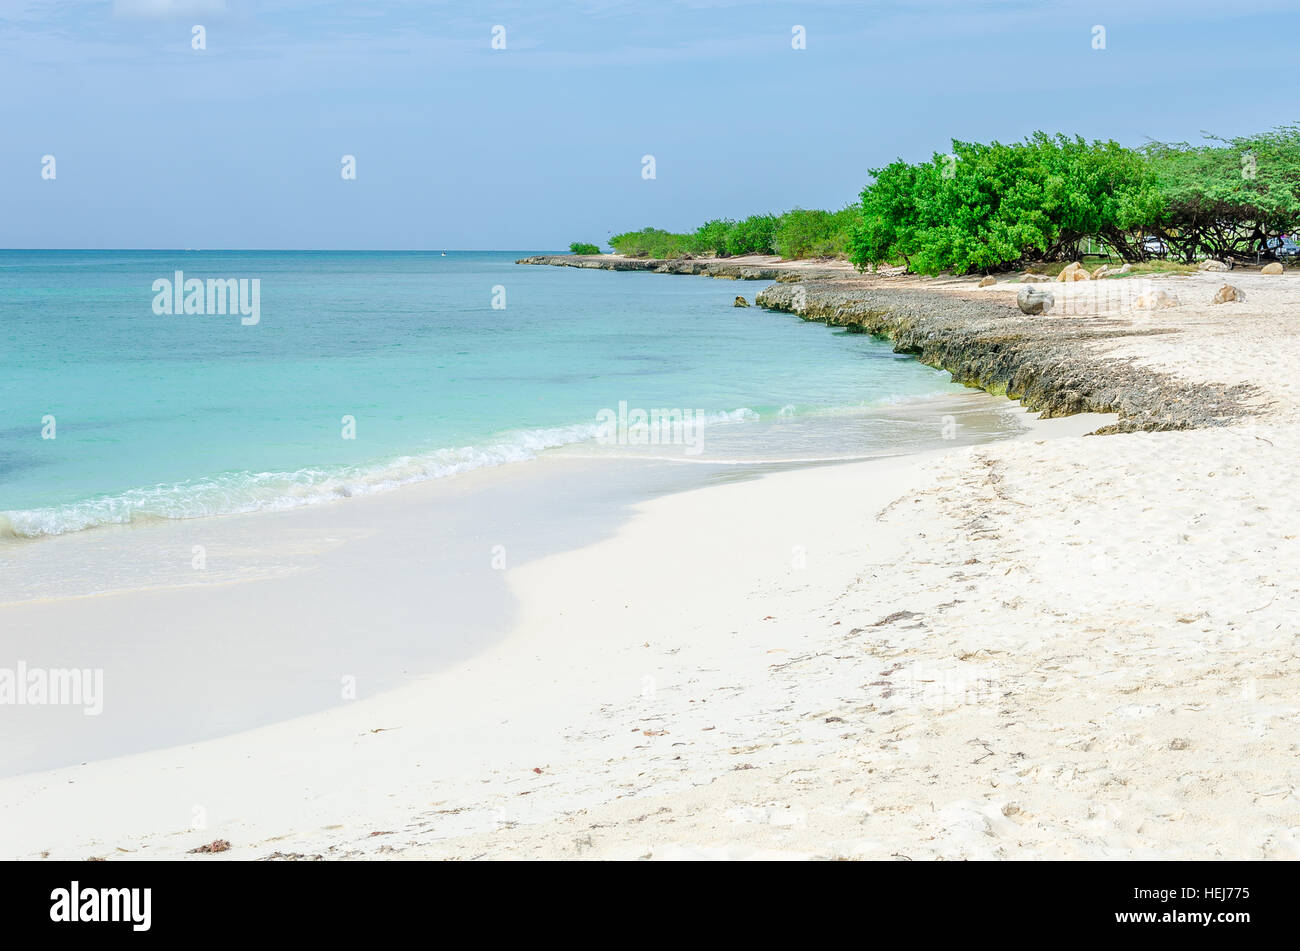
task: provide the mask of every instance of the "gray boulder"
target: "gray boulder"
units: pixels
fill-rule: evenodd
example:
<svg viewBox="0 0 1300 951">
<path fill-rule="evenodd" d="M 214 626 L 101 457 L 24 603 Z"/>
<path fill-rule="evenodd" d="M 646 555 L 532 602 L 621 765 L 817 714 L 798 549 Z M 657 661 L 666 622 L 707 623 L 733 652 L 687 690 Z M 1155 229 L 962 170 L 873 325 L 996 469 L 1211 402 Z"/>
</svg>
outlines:
<svg viewBox="0 0 1300 951">
<path fill-rule="evenodd" d="M 1031 315 L 1039 315 L 1049 312 L 1054 304 L 1054 296 L 1050 290 L 1027 286 L 1020 289 L 1017 296 L 1017 303 L 1023 313 Z"/>
</svg>

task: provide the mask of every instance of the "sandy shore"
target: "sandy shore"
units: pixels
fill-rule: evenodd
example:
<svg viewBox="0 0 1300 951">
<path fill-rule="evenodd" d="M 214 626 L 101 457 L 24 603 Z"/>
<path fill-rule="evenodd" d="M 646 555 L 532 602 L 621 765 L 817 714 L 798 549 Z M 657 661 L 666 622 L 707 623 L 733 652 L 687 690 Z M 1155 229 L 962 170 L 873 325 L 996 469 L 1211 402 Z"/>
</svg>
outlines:
<svg viewBox="0 0 1300 951">
<path fill-rule="evenodd" d="M 1084 436 L 1115 417 L 1076 416 L 1044 422 L 1030 438 L 891 460 L 789 472 L 648 501 L 616 536 L 506 572 L 519 609 L 512 635 L 442 673 L 329 711 L 220 739 L 0 781 L 0 856 L 71 858 L 179 857 L 205 841 L 229 839 L 232 849 L 194 861 L 280 857 L 495 858 L 854 857 L 859 858 L 1300 857 L 1300 675 L 1294 619 L 1300 614 L 1300 504 L 1293 471 L 1300 448 L 1300 278 L 1232 274 L 1247 303 L 1209 306 L 1221 275 L 1158 279 L 1185 303 L 1153 314 L 1102 311 L 1077 315 L 1124 331 L 1083 335 L 1059 357 L 1158 374 L 1168 402 L 1234 390 L 1232 413 L 1201 429 Z M 1015 289 L 953 281 L 941 292 L 1004 304 Z"/>
</svg>

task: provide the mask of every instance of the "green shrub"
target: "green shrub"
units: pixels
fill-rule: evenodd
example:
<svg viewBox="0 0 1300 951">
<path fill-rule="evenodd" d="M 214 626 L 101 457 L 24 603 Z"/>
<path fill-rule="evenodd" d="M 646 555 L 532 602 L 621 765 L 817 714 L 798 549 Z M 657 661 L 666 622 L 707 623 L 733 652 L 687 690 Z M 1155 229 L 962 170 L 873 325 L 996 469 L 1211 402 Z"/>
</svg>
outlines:
<svg viewBox="0 0 1300 951">
<path fill-rule="evenodd" d="M 713 219 L 700 226 L 694 234 L 693 250 L 700 254 L 712 254 L 720 256 L 727 256 L 727 236 L 735 226 L 735 222 L 730 219 Z"/>
<path fill-rule="evenodd" d="M 610 238 L 609 244 L 619 253 L 627 256 L 636 257 L 669 258 L 681 256 L 692 251 L 694 235 L 677 234 L 653 228 L 646 228 L 640 231 L 623 233 Z"/>
<path fill-rule="evenodd" d="M 1050 137 L 1039 131 L 1022 143 L 1008 145 L 953 142 L 951 155 L 935 154 L 930 162 L 912 165 L 899 161 L 872 172 L 876 180 L 862 191 L 862 213 L 849 238 L 849 258 L 861 268 L 901 259 L 915 272 L 933 274 L 948 270 L 961 274 L 974 269 L 1004 268 L 1028 260 L 1079 258 L 1084 241 L 1094 237 L 1118 249 L 1131 245 L 1135 229 L 1163 214 L 1164 203 L 1150 166 L 1141 154 L 1112 142 L 1085 142 L 1082 138 Z"/>
<path fill-rule="evenodd" d="M 671 258 L 689 254 L 723 257 L 746 254 L 779 254 L 786 258 L 843 256 L 847 253 L 850 230 L 860 216 L 860 207 L 853 205 L 836 212 L 795 210 L 782 215 L 755 215 L 738 222 L 725 218 L 712 218 L 687 235 L 650 228 L 618 235 L 610 239 L 611 246 L 621 254 L 637 257 Z"/>
<path fill-rule="evenodd" d="M 847 255 L 850 231 L 860 216 L 860 207 L 853 205 L 836 212 L 816 210 L 793 209 L 780 216 L 773 240 L 774 252 L 787 260 L 815 257 L 841 257 Z"/>
<path fill-rule="evenodd" d="M 599 246 L 591 243 L 574 242 L 569 245 L 570 254 L 581 255 L 596 255 L 601 253 Z"/>
<path fill-rule="evenodd" d="M 778 220 L 775 215 L 767 215 L 754 215 L 735 223 L 728 231 L 726 237 L 726 250 L 728 255 L 763 254 L 774 254 L 774 238 Z"/>
</svg>

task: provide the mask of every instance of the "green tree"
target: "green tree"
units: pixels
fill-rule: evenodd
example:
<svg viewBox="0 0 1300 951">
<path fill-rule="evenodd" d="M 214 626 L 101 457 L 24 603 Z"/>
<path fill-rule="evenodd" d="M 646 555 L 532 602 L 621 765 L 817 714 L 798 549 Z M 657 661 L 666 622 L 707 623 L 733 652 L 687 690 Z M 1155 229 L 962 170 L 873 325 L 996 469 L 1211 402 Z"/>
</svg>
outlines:
<svg viewBox="0 0 1300 951">
<path fill-rule="evenodd" d="M 789 260 L 811 257 L 832 257 L 846 255 L 851 231 L 861 214 L 860 207 L 853 205 L 836 212 L 817 210 L 793 209 L 780 216 L 773 239 L 774 252 Z"/>
<path fill-rule="evenodd" d="M 1184 260 L 1191 261 L 1202 254 L 1221 258 L 1229 255 L 1253 256 L 1261 244 L 1300 228 L 1300 126 L 1284 124 L 1269 132 L 1229 139 L 1209 137 L 1209 144 L 1194 147 L 1186 143 L 1151 143 L 1145 151 L 1167 202 L 1166 212 L 1150 224 L 1150 231 L 1165 240 Z"/>
<path fill-rule="evenodd" d="M 693 236 L 673 233 L 649 227 L 636 232 L 629 232 L 613 236 L 609 242 L 616 251 L 627 256 L 661 258 L 679 257 L 691 251 Z"/>
<path fill-rule="evenodd" d="M 777 225 L 777 217 L 770 214 L 765 215 L 753 215 L 734 224 L 729 230 L 726 236 L 726 250 L 729 255 L 762 254 L 774 254 L 774 238 Z"/>
<path fill-rule="evenodd" d="M 699 227 L 695 232 L 693 248 L 697 253 L 727 256 L 727 236 L 736 223 L 730 219 L 712 219 Z"/>
<path fill-rule="evenodd" d="M 1083 240 L 1095 237 L 1111 244 L 1130 243 L 1134 228 L 1144 219 L 1158 216 L 1163 204 L 1153 173 L 1140 154 L 1111 142 L 1092 142 L 1038 132 L 1019 144 L 953 142 L 949 155 L 935 154 L 930 162 L 912 166 L 900 161 L 873 172 L 875 179 L 862 193 L 862 218 L 850 235 L 850 260 L 860 267 L 902 260 L 915 272 L 931 274 L 1007 267 L 1025 261 L 1079 256 Z"/>
</svg>

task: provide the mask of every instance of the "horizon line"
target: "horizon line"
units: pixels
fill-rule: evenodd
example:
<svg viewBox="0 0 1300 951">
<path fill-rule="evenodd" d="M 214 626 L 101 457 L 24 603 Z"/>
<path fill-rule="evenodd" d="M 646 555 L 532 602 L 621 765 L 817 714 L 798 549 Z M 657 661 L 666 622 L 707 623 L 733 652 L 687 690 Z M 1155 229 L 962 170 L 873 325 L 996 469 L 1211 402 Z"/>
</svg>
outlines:
<svg viewBox="0 0 1300 951">
<path fill-rule="evenodd" d="M 21 252 L 56 251 L 153 251 L 189 253 L 228 252 L 264 253 L 271 252 L 316 253 L 446 253 L 452 251 L 463 253 L 511 253 L 523 251 L 537 251 L 541 249 L 519 248 L 441 248 L 427 249 L 405 248 L 369 249 L 341 248 L 149 248 L 142 247 L 124 248 L 80 248 L 0 248 L 0 253 L 17 251 Z"/>
</svg>

